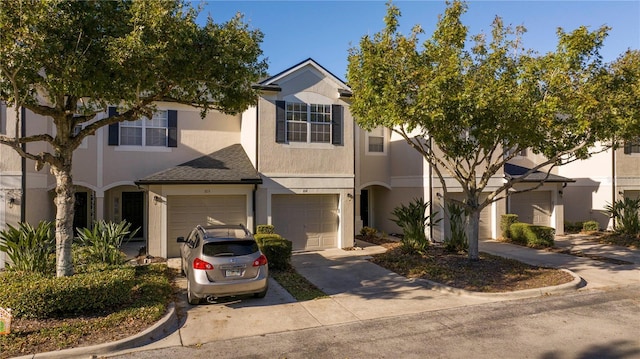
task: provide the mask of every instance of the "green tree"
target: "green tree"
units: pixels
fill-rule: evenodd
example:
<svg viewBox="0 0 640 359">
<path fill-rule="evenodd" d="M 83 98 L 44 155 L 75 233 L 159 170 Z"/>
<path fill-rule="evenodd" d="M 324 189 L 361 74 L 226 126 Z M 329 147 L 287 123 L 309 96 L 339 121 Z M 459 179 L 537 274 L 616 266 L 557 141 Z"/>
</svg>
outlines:
<svg viewBox="0 0 640 359">
<path fill-rule="evenodd" d="M 478 260 L 478 236 L 480 211 L 493 202 L 501 199 L 519 183 L 536 171 L 550 172 L 554 167 L 591 156 L 595 143 L 603 141 L 602 151 L 613 145 L 612 138 L 621 128 L 630 129 L 629 118 L 638 118 L 638 107 L 629 106 L 628 99 L 637 105 L 638 98 L 625 93 L 624 88 L 638 87 L 638 51 L 630 51 L 612 65 L 604 65 L 599 52 L 609 28 L 603 27 L 591 32 L 582 26 L 569 33 L 558 28 L 558 44 L 555 51 L 540 55 L 521 47 L 525 27 L 506 27 L 498 16 L 492 24 L 490 37 L 484 34 L 469 36 L 461 18 L 467 8 L 463 1 L 449 3 L 432 36 L 420 45 L 421 28 L 416 25 L 407 37 L 398 31 L 400 10 L 389 2 L 383 31 L 370 36 L 364 36 L 357 47 L 350 49 L 347 79 L 353 91 L 351 110 L 358 124 L 365 129 L 385 126 L 401 136 L 428 161 L 442 186 L 446 203 L 454 202 L 463 207 L 467 216 L 467 232 L 469 236 L 469 259 Z M 504 165 L 523 149 L 529 149 L 543 159 L 521 177 L 506 181 L 501 180 Z M 447 178 L 454 179 L 464 195 L 464 201 L 450 199 Z M 526 188 L 518 187 L 519 191 L 532 190 L 543 185 L 542 181 Z M 624 77 L 636 81 L 630 84 L 624 82 Z"/>
<path fill-rule="evenodd" d="M 73 233 L 74 188 L 71 175 L 73 152 L 87 136 L 93 135 L 101 127 L 123 121 L 134 121 L 143 116 L 151 118 L 158 100 L 168 100 L 200 107 L 203 118 L 210 109 L 232 114 L 242 111 L 255 101 L 255 90 L 250 86 L 266 72 L 266 62 L 260 59 L 262 32 L 248 28 L 240 15 L 224 23 L 216 24 L 210 17 L 202 27 L 196 23 L 197 10 L 181 0 L 157 1 L 71 1 L 55 0 L 39 1 L 18 0 L 1 2 L 0 13 L 0 100 L 12 107 L 18 120 L 15 129 L 0 137 L 0 143 L 11 147 L 21 156 L 34 161 L 39 171 L 45 164 L 56 178 L 55 203 L 57 210 L 55 223 L 57 276 L 72 275 L 71 248 Z M 21 107 L 43 116 L 55 130 L 51 133 L 20 135 Z M 109 104 L 118 106 L 118 114 L 107 118 L 97 115 L 105 112 Z M 73 132 L 77 125 L 84 125 L 79 133 Z"/>
</svg>

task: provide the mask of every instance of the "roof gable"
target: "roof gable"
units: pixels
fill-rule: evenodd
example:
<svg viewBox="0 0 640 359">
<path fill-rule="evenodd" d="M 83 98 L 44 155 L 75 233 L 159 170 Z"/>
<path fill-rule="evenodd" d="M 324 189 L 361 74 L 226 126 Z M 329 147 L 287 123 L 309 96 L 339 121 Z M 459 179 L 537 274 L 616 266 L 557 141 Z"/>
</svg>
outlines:
<svg viewBox="0 0 640 359">
<path fill-rule="evenodd" d="M 310 66 L 320 73 L 322 76 L 331 80 L 335 83 L 339 93 L 342 95 L 351 95 L 351 88 L 342 80 L 320 65 L 314 60 L 309 58 L 283 71 L 262 81 L 257 85 L 264 89 L 272 89 L 277 90 L 279 87 L 278 83 L 284 79 L 308 66 Z"/>
</svg>

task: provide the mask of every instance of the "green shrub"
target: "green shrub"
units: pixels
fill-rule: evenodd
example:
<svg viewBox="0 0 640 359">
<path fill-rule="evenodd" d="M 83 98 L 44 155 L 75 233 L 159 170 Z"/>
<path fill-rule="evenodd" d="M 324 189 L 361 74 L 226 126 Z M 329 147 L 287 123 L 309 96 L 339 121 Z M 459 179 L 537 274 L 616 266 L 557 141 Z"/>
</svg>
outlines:
<svg viewBox="0 0 640 359">
<path fill-rule="evenodd" d="M 640 219 L 639 215 L 640 207 L 640 199 L 632 199 L 626 197 L 622 200 L 615 201 L 613 205 L 609 204 L 605 205 L 605 210 L 609 216 L 615 220 L 616 228 L 616 232 L 625 234 L 634 235 L 640 233 Z"/>
<path fill-rule="evenodd" d="M 135 268 L 130 266 L 123 267 L 113 267 L 102 270 L 78 274 L 67 277 L 56 278 L 37 273 L 19 272 L 7 272 L 0 274 L 0 307 L 11 308 L 13 313 L 16 317 L 44 319 L 49 318 L 61 318 L 112 310 L 130 302 L 135 275 Z"/>
<path fill-rule="evenodd" d="M 466 212 L 463 207 L 455 203 L 447 203 L 447 210 L 449 214 L 450 231 L 450 235 L 445 238 L 444 245 L 445 250 L 452 252 L 464 252 L 468 251 L 468 240 L 465 225 Z"/>
<path fill-rule="evenodd" d="M 423 198 L 418 198 L 406 206 L 403 204 L 393 209 L 392 214 L 395 218 L 390 219 L 403 229 L 403 236 L 401 242 L 404 249 L 410 252 L 423 252 L 429 245 L 425 232 L 427 227 L 436 224 L 440 220 L 433 221 L 430 216 L 426 212 L 430 205 L 430 202 L 425 202 Z"/>
<path fill-rule="evenodd" d="M 518 222 L 518 215 L 516 214 L 505 214 L 501 216 L 501 230 L 502 238 L 508 239 L 511 238 L 511 234 L 510 229 L 511 225 Z"/>
<path fill-rule="evenodd" d="M 565 221 L 564 224 L 564 228 L 565 232 L 569 232 L 574 233 L 580 232 L 583 228 L 584 222 L 580 221 L 575 222 Z"/>
<path fill-rule="evenodd" d="M 262 247 L 265 240 L 272 239 L 280 239 L 281 241 L 282 237 L 278 234 L 272 233 L 259 233 L 254 235 L 254 238 L 259 246 Z"/>
<path fill-rule="evenodd" d="M 52 272 L 55 267 L 55 256 L 51 256 L 55 251 L 55 239 L 52 222 L 46 221 L 41 221 L 36 228 L 28 223 L 20 222 L 18 229 L 7 223 L 8 229 L 0 231 L 0 251 L 6 252 L 10 261 L 6 267 L 11 270 L 44 273 Z"/>
<path fill-rule="evenodd" d="M 272 225 L 258 225 L 256 228 L 256 234 L 274 234 L 275 232 L 275 227 Z"/>
<path fill-rule="evenodd" d="M 547 226 L 540 226 L 524 223 L 515 223 L 510 226 L 511 240 L 516 243 L 529 247 L 536 248 L 551 247 L 554 245 L 555 229 Z"/>
<path fill-rule="evenodd" d="M 365 226 L 360 230 L 360 234 L 364 239 L 376 237 L 378 233 L 378 230 L 374 228 L 366 226 Z"/>
<path fill-rule="evenodd" d="M 126 255 L 119 250 L 125 237 L 132 238 L 137 233 L 138 229 L 130 231 L 131 222 L 123 221 L 119 223 L 107 222 L 102 220 L 94 222 L 93 229 L 84 228 L 78 229 L 79 241 L 81 246 L 76 249 L 81 252 L 78 257 L 88 261 L 88 263 L 76 263 L 79 265 L 88 264 L 94 262 L 100 262 L 112 265 L 122 264 L 126 259 Z"/>
<path fill-rule="evenodd" d="M 591 232 L 598 231 L 599 229 L 599 224 L 597 221 L 591 220 L 583 223 L 582 230 L 583 231 L 587 232 Z"/>
<path fill-rule="evenodd" d="M 287 269 L 291 266 L 292 242 L 283 238 L 263 238 L 261 249 L 267 258 L 270 269 L 283 270 Z"/>
</svg>

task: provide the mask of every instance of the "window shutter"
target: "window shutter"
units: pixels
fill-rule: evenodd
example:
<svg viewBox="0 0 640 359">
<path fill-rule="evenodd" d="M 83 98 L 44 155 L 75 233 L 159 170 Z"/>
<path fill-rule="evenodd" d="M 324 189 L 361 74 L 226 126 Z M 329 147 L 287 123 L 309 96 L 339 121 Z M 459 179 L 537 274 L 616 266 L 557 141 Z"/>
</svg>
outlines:
<svg viewBox="0 0 640 359">
<path fill-rule="evenodd" d="M 119 144 L 119 123 L 114 123 L 109 125 L 108 126 L 108 145 L 111 146 L 118 146 Z M 108 107 L 108 117 L 110 117 L 118 115 L 117 108 L 115 107 Z"/>
<path fill-rule="evenodd" d="M 276 143 L 286 143 L 286 120 L 285 101 L 276 101 Z"/>
<path fill-rule="evenodd" d="M 178 138 L 177 125 L 177 110 L 168 110 L 168 132 L 167 147 L 177 147 Z"/>
<path fill-rule="evenodd" d="M 632 150 L 632 142 L 630 141 L 625 141 L 624 144 L 624 154 L 631 154 Z"/>
<path fill-rule="evenodd" d="M 343 145 L 343 106 L 334 104 L 332 107 L 332 144 L 337 145 Z"/>
</svg>

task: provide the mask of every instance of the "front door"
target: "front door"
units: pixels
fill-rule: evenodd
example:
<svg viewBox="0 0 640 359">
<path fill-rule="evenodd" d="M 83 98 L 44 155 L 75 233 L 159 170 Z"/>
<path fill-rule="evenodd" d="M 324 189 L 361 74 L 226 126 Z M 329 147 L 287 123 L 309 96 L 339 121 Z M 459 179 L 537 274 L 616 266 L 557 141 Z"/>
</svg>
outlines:
<svg viewBox="0 0 640 359">
<path fill-rule="evenodd" d="M 143 220 L 144 216 L 144 192 L 122 192 L 122 219 L 132 224 L 131 225 L 130 230 L 132 231 L 139 228 L 135 236 L 137 238 L 144 238 L 144 224 Z"/>
<path fill-rule="evenodd" d="M 87 216 L 88 208 L 88 192 L 75 192 L 74 219 L 73 223 L 74 229 L 78 228 L 88 228 L 88 214 Z"/>
<path fill-rule="evenodd" d="M 360 202 L 360 214 L 362 222 L 364 227 L 368 227 L 369 225 L 369 191 L 367 190 L 363 190 L 361 191 Z"/>
</svg>

